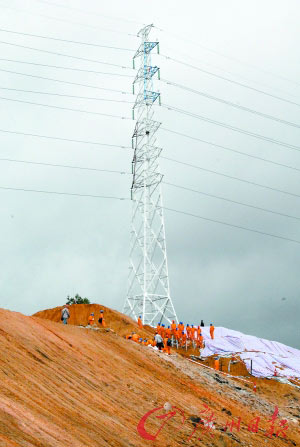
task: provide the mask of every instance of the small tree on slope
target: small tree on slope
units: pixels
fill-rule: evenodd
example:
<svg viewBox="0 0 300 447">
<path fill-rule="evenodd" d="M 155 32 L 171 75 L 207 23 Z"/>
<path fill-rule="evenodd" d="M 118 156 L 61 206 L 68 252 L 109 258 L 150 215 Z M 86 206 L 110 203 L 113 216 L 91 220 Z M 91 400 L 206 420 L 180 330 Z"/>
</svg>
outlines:
<svg viewBox="0 0 300 447">
<path fill-rule="evenodd" d="M 90 304 L 90 300 L 87 298 L 82 298 L 80 295 L 76 294 L 75 297 L 70 297 L 68 294 L 67 299 L 66 305 L 78 304 Z"/>
</svg>

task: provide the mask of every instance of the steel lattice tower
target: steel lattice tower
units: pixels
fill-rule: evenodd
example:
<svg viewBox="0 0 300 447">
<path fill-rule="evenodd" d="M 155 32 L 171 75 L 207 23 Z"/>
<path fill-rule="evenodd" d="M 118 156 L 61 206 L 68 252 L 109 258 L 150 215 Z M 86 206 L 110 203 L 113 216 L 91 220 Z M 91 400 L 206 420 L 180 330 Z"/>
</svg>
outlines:
<svg viewBox="0 0 300 447">
<path fill-rule="evenodd" d="M 178 322 L 174 307 L 171 300 L 170 295 L 164 221 L 161 187 L 162 176 L 159 171 L 159 156 L 162 149 L 156 146 L 156 133 L 162 123 L 153 120 L 153 105 L 156 101 L 160 101 L 160 93 L 153 91 L 153 78 L 156 74 L 159 78 L 159 67 L 151 65 L 151 53 L 154 48 L 159 49 L 158 42 L 151 42 L 148 37 L 153 25 L 148 25 L 139 31 L 138 35 L 141 39 L 141 43 L 133 58 L 133 67 L 138 60 L 139 64 L 133 87 L 133 92 L 137 91 L 136 101 L 133 107 L 133 115 L 137 120 L 132 139 L 132 144 L 134 151 L 132 166 L 133 181 L 131 189 L 132 209 L 130 260 L 128 290 L 123 312 L 135 319 L 141 314 L 143 323 L 153 326 L 158 322 L 174 320 Z"/>
</svg>

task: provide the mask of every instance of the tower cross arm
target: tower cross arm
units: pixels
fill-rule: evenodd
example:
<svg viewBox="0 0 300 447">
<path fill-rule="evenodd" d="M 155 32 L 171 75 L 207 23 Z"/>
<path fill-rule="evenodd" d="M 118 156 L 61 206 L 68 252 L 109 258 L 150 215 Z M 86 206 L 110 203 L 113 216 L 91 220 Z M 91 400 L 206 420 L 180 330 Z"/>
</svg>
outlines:
<svg viewBox="0 0 300 447">
<path fill-rule="evenodd" d="M 133 58 L 134 59 L 141 55 L 142 54 L 149 54 L 156 46 L 159 53 L 159 42 L 151 42 L 147 41 L 142 43 L 141 43 Z"/>
<path fill-rule="evenodd" d="M 146 80 L 150 80 L 157 72 L 159 77 L 159 67 L 155 66 L 147 66 L 145 67 L 141 67 L 138 71 L 133 83 L 134 84 L 138 82 Z"/>
</svg>

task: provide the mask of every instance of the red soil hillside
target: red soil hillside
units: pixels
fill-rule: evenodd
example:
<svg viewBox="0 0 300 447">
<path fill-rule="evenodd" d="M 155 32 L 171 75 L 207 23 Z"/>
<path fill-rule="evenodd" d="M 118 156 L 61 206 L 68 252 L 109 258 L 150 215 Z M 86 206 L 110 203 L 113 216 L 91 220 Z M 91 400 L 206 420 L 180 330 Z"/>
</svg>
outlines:
<svg viewBox="0 0 300 447">
<path fill-rule="evenodd" d="M 100 314 L 100 310 L 104 310 L 104 317 L 107 327 L 111 328 L 121 336 L 129 334 L 133 331 L 137 332 L 144 337 L 153 337 L 154 333 L 153 329 L 147 326 L 140 330 L 136 322 L 129 317 L 119 312 L 98 304 L 74 304 L 69 306 L 70 312 L 70 318 L 68 322 L 70 324 L 79 326 L 80 325 L 86 326 L 88 323 L 88 318 L 91 313 L 94 313 L 95 319 L 95 323 L 100 327 L 98 320 Z M 33 316 L 57 322 L 61 322 L 61 311 L 64 307 L 60 306 L 52 309 L 41 311 L 33 315 Z"/>
<path fill-rule="evenodd" d="M 299 426 L 299 389 L 272 381 L 258 381 L 258 392 L 253 394 L 252 386 L 236 379 L 231 379 L 193 363 L 177 355 L 168 356 L 126 340 L 114 332 L 95 331 L 35 317 L 30 317 L 0 309 L 0 447 L 90 447 L 111 446 L 133 447 L 155 446 L 245 446 L 250 447 L 300 445 Z M 143 439 L 137 431 L 137 425 L 145 413 L 168 402 L 183 411 L 186 419 L 183 425 L 179 413 L 168 420 L 155 417 L 166 414 L 161 410 L 149 417 L 145 424 L 146 431 L 153 434 L 166 422 L 156 441 Z M 279 409 L 279 420 L 286 419 L 288 423 L 286 438 L 273 436 L 269 441 L 264 432 L 269 428 L 268 420 L 274 412 L 275 404 Z M 240 430 L 232 433 L 223 430 L 227 420 L 242 418 Z M 203 434 L 205 418 L 209 418 L 212 410 L 215 421 L 212 439 L 208 433 Z M 258 433 L 251 433 L 247 428 L 254 417 L 260 417 Z M 111 326 L 119 319 L 128 319 L 120 314 L 111 311 Z M 190 442 L 188 440 L 196 427 L 199 416 L 203 419 Z M 124 329 L 125 334 L 133 323 L 129 322 Z M 47 313 L 55 315 L 60 311 L 55 309 Z M 209 412 L 200 414 L 206 409 L 204 405 L 209 406 Z M 106 309 L 108 323 L 110 310 Z M 85 317 L 91 311 L 87 307 Z M 202 440 L 196 440 L 201 434 Z M 279 426 L 276 420 L 277 431 Z"/>
</svg>

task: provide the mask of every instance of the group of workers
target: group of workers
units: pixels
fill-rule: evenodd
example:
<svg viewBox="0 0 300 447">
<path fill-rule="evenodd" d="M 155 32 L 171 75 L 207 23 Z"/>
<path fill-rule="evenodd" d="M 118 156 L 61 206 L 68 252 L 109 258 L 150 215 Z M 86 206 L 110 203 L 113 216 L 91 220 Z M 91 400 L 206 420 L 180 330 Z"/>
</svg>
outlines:
<svg viewBox="0 0 300 447">
<path fill-rule="evenodd" d="M 70 314 L 69 305 L 65 305 L 62 310 L 61 313 L 61 321 L 64 323 L 62 324 L 67 324 L 70 317 Z M 106 326 L 106 324 L 104 318 L 104 311 L 100 309 L 100 313 L 99 317 L 98 322 L 101 326 L 105 328 Z M 95 322 L 95 317 L 94 313 L 91 313 L 88 318 L 88 326 L 93 326 Z"/>
<path fill-rule="evenodd" d="M 172 339 L 166 337 L 163 339 L 160 334 L 156 333 L 154 338 L 152 339 L 144 339 L 134 332 L 125 336 L 126 340 L 131 340 L 142 345 L 147 346 L 157 347 L 159 350 L 164 352 L 169 355 L 171 354 Z"/>
<path fill-rule="evenodd" d="M 104 311 L 102 310 L 100 310 L 100 314 L 99 317 L 98 322 L 102 327 L 106 327 L 106 324 L 104 318 Z M 88 318 L 88 325 L 93 326 L 95 322 L 95 320 L 94 313 L 91 313 Z"/>
<path fill-rule="evenodd" d="M 160 351 L 162 350 L 168 354 L 170 354 L 170 348 L 175 345 L 182 348 L 187 346 L 188 343 L 192 342 L 194 346 L 200 349 L 204 348 L 204 338 L 202 332 L 202 328 L 204 325 L 203 319 L 198 326 L 188 324 L 185 326 L 182 321 L 177 325 L 173 319 L 172 324 L 166 327 L 165 325 L 158 322 L 153 340 L 144 339 L 137 334 L 133 332 L 125 337 L 145 346 L 156 346 Z M 212 323 L 210 325 L 210 335 L 211 339 L 214 339 L 214 327 Z M 140 329 L 144 328 L 143 327 L 142 319 L 140 315 L 137 322 Z"/>
</svg>

